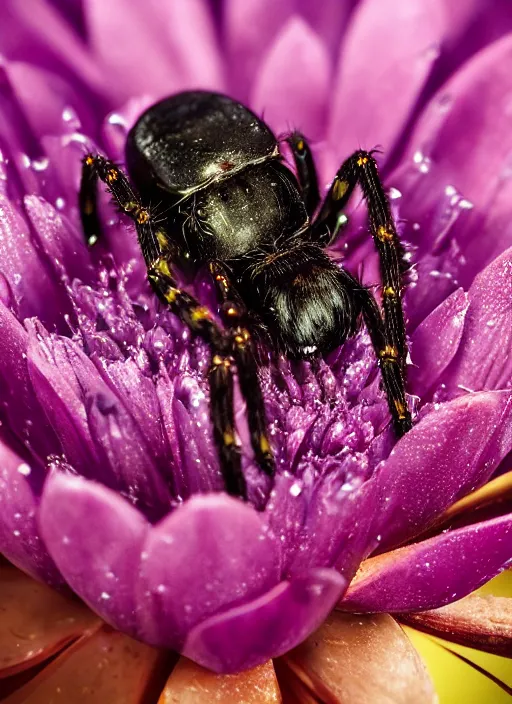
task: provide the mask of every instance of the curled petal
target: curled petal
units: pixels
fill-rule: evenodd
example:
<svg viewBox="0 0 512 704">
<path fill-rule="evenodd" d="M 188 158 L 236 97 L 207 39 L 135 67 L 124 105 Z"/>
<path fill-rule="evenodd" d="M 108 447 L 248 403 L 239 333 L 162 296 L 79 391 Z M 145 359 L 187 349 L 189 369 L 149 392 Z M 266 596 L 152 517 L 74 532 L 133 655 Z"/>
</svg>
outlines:
<svg viewBox="0 0 512 704">
<path fill-rule="evenodd" d="M 283 654 L 306 638 L 326 617 L 346 585 L 346 581 L 334 570 L 319 569 L 310 571 L 280 584 L 260 598 L 207 620 L 192 630 L 187 639 L 183 651 L 186 656 L 206 667 L 220 673 L 234 672 L 261 664 L 269 658 Z"/>
<path fill-rule="evenodd" d="M 5 562 L 0 561 L 0 601 L 2 612 L 2 619 L 0 625 L 0 680 L 31 667 L 47 659 L 81 635 L 84 630 L 99 626 L 99 619 L 78 600 L 72 600 L 43 584 L 37 582 Z"/>
<path fill-rule="evenodd" d="M 81 638 L 69 648 L 58 656 L 53 662 L 9 698 L 9 704 L 39 704 L 53 701 L 56 693 L 63 702 L 80 702 L 80 704 L 96 704 L 101 701 L 110 704 L 142 704 L 147 701 L 147 693 L 161 682 L 164 671 L 166 656 L 160 652 L 104 625 Z"/>
<path fill-rule="evenodd" d="M 429 539 L 371 558 L 364 562 L 341 603 L 341 608 L 352 611 L 395 612 L 430 609 L 442 606 L 465 596 L 495 576 L 512 561 L 512 514 L 447 532 Z"/>
<path fill-rule="evenodd" d="M 333 612 L 324 624 L 303 643 L 283 658 L 284 664 L 307 688 L 318 702 L 366 702 L 402 704 L 435 704 L 437 700 L 432 683 L 425 666 L 406 635 L 395 621 L 388 614 L 355 616 Z"/>
<path fill-rule="evenodd" d="M 140 604 L 145 617 L 144 636 L 147 641 L 157 645 L 179 648 L 191 628 L 221 610 L 242 604 L 258 597 L 279 582 L 279 545 L 264 526 L 260 516 L 255 510 L 237 499 L 219 493 L 193 497 L 151 529 L 143 548 L 144 558 L 141 565 Z"/>
<path fill-rule="evenodd" d="M 405 614 L 399 619 L 415 628 L 459 644 L 511 658 L 512 656 L 512 598 L 498 597 L 488 595 L 482 596 L 475 594 L 471 594 L 454 603 L 434 610 Z"/>
</svg>

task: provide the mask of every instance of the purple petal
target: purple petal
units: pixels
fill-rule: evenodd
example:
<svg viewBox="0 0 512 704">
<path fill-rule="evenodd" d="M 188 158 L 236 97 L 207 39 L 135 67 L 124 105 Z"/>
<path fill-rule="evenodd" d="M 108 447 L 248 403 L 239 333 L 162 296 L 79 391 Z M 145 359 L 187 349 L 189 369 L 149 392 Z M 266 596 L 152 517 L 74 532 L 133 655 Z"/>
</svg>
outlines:
<svg viewBox="0 0 512 704">
<path fill-rule="evenodd" d="M 320 569 L 311 571 L 280 584 L 263 596 L 247 604 L 211 618 L 197 627 L 189 634 L 183 652 L 187 657 L 216 672 L 227 673 L 256 666 L 271 657 L 276 657 L 288 651 L 302 641 L 322 623 L 346 585 L 345 580 L 333 570 Z"/>
<path fill-rule="evenodd" d="M 162 517 L 170 508 L 170 495 L 166 481 L 160 474 L 155 464 L 151 449 L 130 415 L 116 396 L 105 388 L 97 391 L 92 390 L 87 396 L 87 418 L 93 443 L 103 451 L 115 481 L 116 488 L 123 494 L 129 497 L 152 520 Z M 105 466 L 98 471 L 99 479 L 105 480 L 108 470 Z"/>
<path fill-rule="evenodd" d="M 421 0 L 391 0 L 384 5 L 378 0 L 366 0 L 358 5 L 352 16 L 340 54 L 338 72 L 332 87 L 333 102 L 328 137 L 332 150 L 330 167 L 333 171 L 338 168 L 340 162 L 358 148 L 370 149 L 381 144 L 389 155 L 421 91 L 437 56 L 445 29 L 441 2 L 426 3 Z"/>
<path fill-rule="evenodd" d="M 295 126 L 312 139 L 318 139 L 324 132 L 331 71 L 330 59 L 323 43 L 316 33 L 298 16 L 294 15 L 286 23 L 270 48 L 261 66 L 251 93 L 250 104 L 257 113 L 264 115 L 265 120 L 277 134 L 291 131 Z"/>
<path fill-rule="evenodd" d="M 0 195 L 0 269 L 9 283 L 19 318 L 24 318 L 36 315 L 49 324 L 53 323 L 62 316 L 65 300 L 65 296 L 55 281 L 51 280 L 45 267 L 31 240 L 29 226 L 5 196 Z"/>
<path fill-rule="evenodd" d="M 144 637 L 151 644 L 177 648 L 182 644 L 189 630 L 205 619 L 222 610 L 239 605 L 256 598 L 270 589 L 279 581 L 279 547 L 277 542 L 264 526 L 261 516 L 253 508 L 234 498 L 219 493 L 193 497 L 151 529 L 144 547 L 144 558 L 141 569 L 141 599 L 146 619 Z"/>
<path fill-rule="evenodd" d="M 499 463 L 512 448 L 512 393 L 495 391 L 471 394 L 442 405 L 438 410 L 433 410 L 397 443 L 390 456 L 364 486 L 365 491 L 378 491 L 381 507 L 374 520 L 374 534 L 381 536 L 381 549 L 388 548 L 409 539 L 428 526 L 431 521 L 455 501 L 487 480 Z"/>
<path fill-rule="evenodd" d="M 0 375 L 3 400 L 8 405 L 8 426 L 17 437 L 29 443 L 34 453 L 44 461 L 47 456 L 58 451 L 59 445 L 57 438 L 44 417 L 44 413 L 34 393 L 29 375 L 27 364 L 28 336 L 26 331 L 6 307 L 0 302 Z M 38 418 L 38 423 L 33 423 L 33 418 Z"/>
<path fill-rule="evenodd" d="M 24 202 L 27 213 L 36 231 L 40 243 L 56 270 L 56 274 L 60 276 L 65 272 L 66 277 L 70 280 L 77 277 L 84 281 L 89 281 L 92 277 L 91 263 L 83 235 L 73 228 L 67 219 L 56 210 L 45 200 L 36 196 L 26 196 Z"/>
<path fill-rule="evenodd" d="M 458 289 L 442 303 L 421 323 L 412 336 L 410 346 L 413 364 L 408 371 L 409 391 L 424 398 L 429 390 L 435 386 L 442 373 L 453 359 L 459 347 L 464 328 L 464 322 L 469 303 L 468 296 L 462 289 Z"/>
<path fill-rule="evenodd" d="M 136 589 L 140 567 L 141 552 L 148 525 L 142 514 L 116 493 L 97 483 L 55 471 L 47 479 L 42 497 L 38 516 L 41 533 L 50 553 L 70 587 L 96 612 L 110 624 L 133 635 L 137 634 L 139 616 Z"/>
<path fill-rule="evenodd" d="M 40 467 L 35 466 L 31 467 L 0 441 L 0 552 L 21 569 L 35 578 L 54 585 L 62 583 L 62 579 L 53 561 L 48 554 L 45 546 L 40 537 L 36 517 L 38 502 L 34 489 L 40 485 L 42 480 Z"/>
<path fill-rule="evenodd" d="M 249 87 L 253 84 L 256 73 L 266 51 L 291 15 L 295 12 L 295 0 L 273 0 L 271 13 L 266 0 L 246 0 L 242 3 L 237 0 L 225 0 L 223 11 L 224 15 L 226 42 L 229 53 L 229 63 L 233 77 L 231 89 L 236 97 L 244 101 L 249 97 Z"/>
<path fill-rule="evenodd" d="M 158 0 L 150 0 L 144 4 L 134 3 L 127 5 L 121 0 L 112 0 L 106 5 L 100 0 L 85 0 L 84 9 L 86 14 L 90 45 L 104 67 L 113 78 L 108 84 L 112 97 L 116 97 L 118 103 L 136 94 L 148 93 L 160 98 L 188 88 L 222 88 L 222 79 L 220 61 L 208 5 L 201 0 L 178 0 L 163 4 Z"/>
<path fill-rule="evenodd" d="M 463 333 L 457 355 L 444 376 L 447 386 L 454 391 L 463 388 L 477 391 L 484 390 L 512 388 L 512 248 L 505 252 L 477 276 L 469 292 L 470 305 L 467 314 Z"/>
<path fill-rule="evenodd" d="M 396 612 L 437 608 L 467 595 L 495 576 L 512 562 L 512 514 L 443 533 L 427 540 L 372 558 L 364 563 L 361 571 L 350 587 L 340 604 L 343 609 L 367 612 Z"/>
<path fill-rule="evenodd" d="M 447 84 L 443 86 L 424 111 L 410 140 L 409 159 L 419 150 L 435 164 L 441 172 L 450 175 L 450 182 L 473 204 L 485 207 L 508 168 L 507 156 L 512 146 L 512 138 L 507 110 L 512 88 L 512 83 L 508 66 L 512 58 L 512 38 L 508 36 L 480 52 L 461 69 Z"/>
</svg>

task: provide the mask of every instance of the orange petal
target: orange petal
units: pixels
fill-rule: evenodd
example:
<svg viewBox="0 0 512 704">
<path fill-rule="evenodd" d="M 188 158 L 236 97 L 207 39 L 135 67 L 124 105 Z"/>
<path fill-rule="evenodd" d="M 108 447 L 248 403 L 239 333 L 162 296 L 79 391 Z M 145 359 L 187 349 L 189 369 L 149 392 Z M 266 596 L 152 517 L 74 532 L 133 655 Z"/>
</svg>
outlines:
<svg viewBox="0 0 512 704">
<path fill-rule="evenodd" d="M 61 654 L 28 683 L 5 700 L 2 704 L 39 704 L 57 702 L 77 704 L 141 704 L 148 701 L 147 694 L 155 691 L 155 683 L 162 680 L 162 668 L 166 667 L 166 657 L 161 651 L 138 642 L 105 625 L 80 639 Z"/>
<path fill-rule="evenodd" d="M 31 667 L 53 655 L 100 621 L 82 602 L 65 597 L 47 586 L 36 581 L 8 563 L 1 561 L 0 566 L 0 679 L 14 674 Z"/>
<path fill-rule="evenodd" d="M 207 670 L 182 656 L 167 682 L 160 698 L 157 704 L 208 704 L 215 702 L 222 702 L 222 704 L 278 704 L 282 701 L 272 661 L 266 663 L 247 671 L 237 674 L 219 675 Z"/>
<path fill-rule="evenodd" d="M 400 620 L 418 629 L 466 646 L 482 650 L 503 656 L 512 657 L 512 598 L 488 596 L 481 596 L 473 594 L 451 604 L 434 610 L 400 615 Z"/>
<path fill-rule="evenodd" d="M 303 643 L 283 658 L 284 662 L 321 702 L 328 704 L 348 703 L 353 704 L 388 704 L 392 702 L 396 704 L 433 704 L 437 699 L 431 680 L 422 661 L 406 635 L 397 623 L 388 614 L 368 615 L 351 615 L 333 612 L 321 628 Z"/>
</svg>

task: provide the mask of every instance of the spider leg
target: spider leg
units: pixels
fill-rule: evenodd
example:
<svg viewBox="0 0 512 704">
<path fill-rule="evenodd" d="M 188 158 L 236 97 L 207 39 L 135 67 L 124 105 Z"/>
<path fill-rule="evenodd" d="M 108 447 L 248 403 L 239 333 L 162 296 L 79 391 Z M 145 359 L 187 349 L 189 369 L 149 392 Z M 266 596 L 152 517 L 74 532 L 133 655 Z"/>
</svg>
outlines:
<svg viewBox="0 0 512 704">
<path fill-rule="evenodd" d="M 386 334 L 385 323 L 381 311 L 373 295 L 365 288 L 359 286 L 353 291 L 361 307 L 362 314 L 376 353 L 386 395 L 396 434 L 401 438 L 412 426 L 412 421 L 405 394 L 405 379 L 401 364 L 395 348 L 388 343 Z"/>
<path fill-rule="evenodd" d="M 317 208 L 320 202 L 320 197 L 317 174 L 311 150 L 305 137 L 300 133 L 295 131 L 286 140 L 292 151 L 299 181 L 301 188 L 308 215 L 311 217 Z"/>
<path fill-rule="evenodd" d="M 382 295 L 386 343 L 397 358 L 403 374 L 407 355 L 407 342 L 401 296 L 402 289 L 403 251 L 385 192 L 378 171 L 376 163 L 371 153 L 359 150 L 343 163 L 336 175 L 314 224 L 314 228 L 324 224 L 333 227 L 340 211 L 347 203 L 356 185 L 360 185 L 368 207 L 370 228 L 379 256 L 382 281 Z"/>
<path fill-rule="evenodd" d="M 245 306 L 229 277 L 229 273 L 226 267 L 218 261 L 213 261 L 208 265 L 222 303 L 222 310 L 223 318 L 231 336 L 233 356 L 236 362 L 240 387 L 243 396 L 246 403 L 251 442 L 255 457 L 259 465 L 267 475 L 274 476 L 274 461 L 267 435 L 267 425 L 263 397 L 258 379 L 256 362 L 252 337 L 246 325 L 247 313 Z"/>
<path fill-rule="evenodd" d="M 210 392 L 211 414 L 214 438 L 220 455 L 221 468 L 228 493 L 247 499 L 247 488 L 241 468 L 241 457 L 236 441 L 233 405 L 233 380 L 231 364 L 231 341 L 213 320 L 211 313 L 192 296 L 179 288 L 170 267 L 171 251 L 165 231 L 154 223 L 149 210 L 135 193 L 123 172 L 112 162 L 99 155 L 86 155 L 83 164 L 82 186 L 87 179 L 90 184 L 100 179 L 107 185 L 120 209 L 134 221 L 138 238 L 148 271 L 148 278 L 159 299 L 186 324 L 192 332 L 198 335 L 208 343 L 212 351 L 211 364 L 208 374 Z M 91 191 L 82 187 L 79 201 L 82 206 L 82 191 L 89 196 Z M 86 229 L 86 235 L 90 240 L 90 234 Z M 95 197 L 91 202 L 95 204 Z"/>
</svg>

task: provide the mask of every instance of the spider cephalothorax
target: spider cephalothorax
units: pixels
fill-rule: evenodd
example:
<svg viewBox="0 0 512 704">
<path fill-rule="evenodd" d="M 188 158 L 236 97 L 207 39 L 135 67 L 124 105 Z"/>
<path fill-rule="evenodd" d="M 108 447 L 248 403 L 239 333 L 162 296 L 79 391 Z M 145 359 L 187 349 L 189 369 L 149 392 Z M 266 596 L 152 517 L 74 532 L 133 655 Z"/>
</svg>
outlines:
<svg viewBox="0 0 512 704">
<path fill-rule="evenodd" d="M 288 139 L 296 165 L 298 180 L 284 164 L 277 139 L 265 123 L 245 107 L 227 97 L 213 93 L 196 91 L 177 94 L 149 108 L 130 131 L 126 146 L 126 163 L 131 182 L 114 163 L 98 155 L 85 156 L 79 202 L 87 241 L 94 243 L 100 235 L 96 203 L 96 178 L 106 183 L 119 207 L 134 221 L 151 284 L 161 300 L 211 346 L 212 360 L 209 375 L 212 424 L 228 492 L 247 497 L 234 425 L 232 365 L 236 364 L 241 392 L 246 401 L 252 446 L 259 465 L 271 476 L 274 470 L 272 450 L 267 438 L 265 415 L 249 321 L 260 320 L 279 350 L 296 358 L 312 358 L 326 353 L 354 334 L 361 317 L 368 328 L 379 363 L 395 431 L 402 436 L 412 425 L 405 394 L 406 335 L 401 300 L 401 250 L 391 212 L 371 153 L 358 151 L 343 163 L 321 205 L 314 163 L 304 136 L 294 132 Z M 357 183 L 361 186 L 369 209 L 370 228 L 381 260 L 383 311 L 357 279 L 330 259 L 324 249 L 336 232 L 338 219 Z M 172 265 L 183 258 L 196 265 L 208 264 L 221 301 L 224 329 L 217 325 L 211 313 L 177 285 Z M 152 202 L 164 203 L 165 220 L 156 222 L 148 204 Z"/>
</svg>

